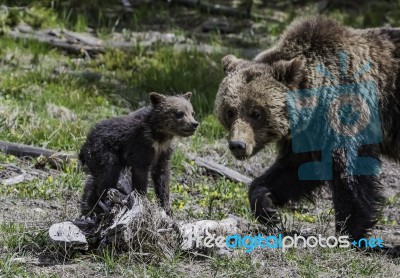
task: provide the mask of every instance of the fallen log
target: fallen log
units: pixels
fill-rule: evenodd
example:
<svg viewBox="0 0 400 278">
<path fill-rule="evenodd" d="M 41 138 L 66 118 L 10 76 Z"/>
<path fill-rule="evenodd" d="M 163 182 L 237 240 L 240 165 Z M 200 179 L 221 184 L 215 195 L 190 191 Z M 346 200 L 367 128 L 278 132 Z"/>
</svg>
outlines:
<svg viewBox="0 0 400 278">
<path fill-rule="evenodd" d="M 230 49 L 226 47 L 217 47 L 207 44 L 200 44 L 198 45 L 187 43 L 180 41 L 175 42 L 166 34 L 153 38 L 133 41 L 101 40 L 88 34 L 83 34 L 70 31 L 64 29 L 62 30 L 57 29 L 51 30 L 34 30 L 28 26 L 18 26 L 4 35 L 14 39 L 31 40 L 37 41 L 63 50 L 74 54 L 96 55 L 104 52 L 108 49 L 117 49 L 128 50 L 137 47 L 149 48 L 158 43 L 163 43 L 173 45 L 174 49 L 178 51 L 193 51 L 210 54 L 211 53 L 228 53 L 236 50 L 241 55 L 245 57 L 253 57 L 261 51 L 258 49 L 248 49 L 242 48 L 234 49 Z"/>
<path fill-rule="evenodd" d="M 73 158 L 77 158 L 77 155 L 73 153 L 59 152 L 52 150 L 45 149 L 27 145 L 3 141 L 0 140 L 0 151 L 6 154 L 13 155 L 17 157 L 24 157 L 24 156 L 36 158 L 36 157 L 43 156 L 55 159 L 66 161 Z"/>
<path fill-rule="evenodd" d="M 93 54 L 104 53 L 105 49 L 101 46 L 90 45 L 81 43 L 73 43 L 66 41 L 68 40 L 58 38 L 54 36 L 48 35 L 40 35 L 36 33 L 25 33 L 19 32 L 15 30 L 11 30 L 6 35 L 14 39 L 23 39 L 34 40 L 43 43 L 51 45 L 55 47 L 60 48 L 67 51 L 75 53 L 81 53 L 85 51 Z"/>
<path fill-rule="evenodd" d="M 250 10 L 242 10 L 218 4 L 206 3 L 208 2 L 197 0 L 167 0 L 166 2 L 183 6 L 190 8 L 198 8 L 201 12 L 205 12 L 210 14 L 221 15 L 236 17 L 241 17 L 245 18 L 250 16 Z"/>
<path fill-rule="evenodd" d="M 23 164 L 19 164 L 19 165 L 11 163 L 0 163 L 0 184 L 7 186 L 13 186 L 20 183 L 24 182 L 31 181 L 38 178 L 41 179 L 46 179 L 50 176 L 57 176 L 58 171 L 54 170 L 50 170 L 44 171 L 37 168 L 38 164 L 35 164 L 35 168 L 30 167 Z"/>
<path fill-rule="evenodd" d="M 25 181 L 25 175 L 23 174 L 10 178 L 6 179 L 2 181 L 2 184 L 7 185 L 12 185 L 20 183 L 24 181 Z"/>
<path fill-rule="evenodd" d="M 210 160 L 196 156 L 192 154 L 186 154 L 186 156 L 189 160 L 193 160 L 197 166 L 203 167 L 212 172 L 228 178 L 229 179 L 236 182 L 241 182 L 247 185 L 248 185 L 252 182 L 251 178 L 240 173 L 223 165 L 222 165 Z"/>
</svg>

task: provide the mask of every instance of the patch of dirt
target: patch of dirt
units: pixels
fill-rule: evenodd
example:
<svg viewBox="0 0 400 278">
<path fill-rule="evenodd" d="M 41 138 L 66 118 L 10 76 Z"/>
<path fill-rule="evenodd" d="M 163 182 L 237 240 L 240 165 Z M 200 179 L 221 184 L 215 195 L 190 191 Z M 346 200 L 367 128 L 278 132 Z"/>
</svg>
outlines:
<svg viewBox="0 0 400 278">
<path fill-rule="evenodd" d="M 42 266 L 38 266 L 32 265 L 30 271 L 37 276 L 51 276 L 67 278 L 84 277 L 105 277 L 99 274 L 99 270 L 103 267 L 101 263 L 95 263 L 88 260 L 84 260 L 77 263 L 68 263 L 49 266 L 44 267 Z M 118 275 L 107 275 L 107 277 L 121 277 Z"/>
<path fill-rule="evenodd" d="M 0 223 L 7 223 L 7 222 L 23 224 L 29 227 L 37 227 L 48 228 L 51 224 L 76 218 L 79 212 L 79 195 L 71 192 L 68 196 L 64 196 L 58 200 L 44 200 L 36 199 L 38 200 L 12 198 L 5 196 L 0 196 L 0 202 L 2 205 L 0 208 Z"/>
</svg>

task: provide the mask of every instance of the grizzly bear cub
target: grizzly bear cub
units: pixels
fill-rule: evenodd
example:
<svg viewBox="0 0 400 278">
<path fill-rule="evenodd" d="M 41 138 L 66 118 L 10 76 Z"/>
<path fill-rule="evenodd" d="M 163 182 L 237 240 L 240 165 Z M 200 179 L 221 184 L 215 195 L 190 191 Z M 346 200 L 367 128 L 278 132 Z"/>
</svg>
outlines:
<svg viewBox="0 0 400 278">
<path fill-rule="evenodd" d="M 185 137 L 193 135 L 199 124 L 194 118 L 194 112 L 190 100 L 193 93 L 189 92 L 180 96 L 166 96 L 156 93 L 150 93 L 151 106 L 144 107 L 126 116 L 112 118 L 97 123 L 89 133 L 79 155 L 80 162 L 87 168 L 89 175 L 86 182 L 81 202 L 81 211 L 84 216 L 92 211 L 101 212 L 103 203 L 101 199 L 109 188 L 117 188 L 120 172 L 129 166 L 132 178 L 132 189 L 143 195 L 147 193 L 149 171 L 154 183 L 155 192 L 161 205 L 168 214 L 170 214 L 169 193 L 169 182 L 170 170 L 169 163 L 172 152 L 171 143 L 174 136 L 181 136 Z"/>
</svg>

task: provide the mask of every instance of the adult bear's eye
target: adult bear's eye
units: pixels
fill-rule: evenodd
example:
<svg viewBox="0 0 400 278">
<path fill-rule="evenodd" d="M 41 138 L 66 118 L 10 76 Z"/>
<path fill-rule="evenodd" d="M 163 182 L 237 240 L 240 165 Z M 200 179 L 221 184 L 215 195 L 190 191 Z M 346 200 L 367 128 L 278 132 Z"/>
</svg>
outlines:
<svg viewBox="0 0 400 278">
<path fill-rule="evenodd" d="M 176 117 L 176 118 L 181 119 L 179 118 L 183 118 L 184 114 L 184 112 L 180 111 L 174 113 Z"/>
<path fill-rule="evenodd" d="M 227 116 L 230 118 L 232 118 L 234 116 L 234 112 L 232 110 L 228 110 L 227 112 Z"/>
</svg>

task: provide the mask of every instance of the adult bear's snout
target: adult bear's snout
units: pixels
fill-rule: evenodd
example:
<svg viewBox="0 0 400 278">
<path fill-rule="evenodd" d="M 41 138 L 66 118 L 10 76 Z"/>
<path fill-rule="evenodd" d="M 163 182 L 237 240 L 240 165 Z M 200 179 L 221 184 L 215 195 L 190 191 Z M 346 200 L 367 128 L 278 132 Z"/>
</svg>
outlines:
<svg viewBox="0 0 400 278">
<path fill-rule="evenodd" d="M 250 124 L 240 119 L 235 121 L 230 130 L 230 134 L 228 140 L 229 148 L 233 155 L 238 159 L 245 159 L 249 157 L 253 154 L 253 149 L 255 144 L 254 137 L 254 132 Z"/>
<path fill-rule="evenodd" d="M 246 149 L 246 143 L 241 141 L 230 141 L 229 144 L 229 149 L 232 151 L 238 151 L 242 150 L 242 151 Z"/>
</svg>

